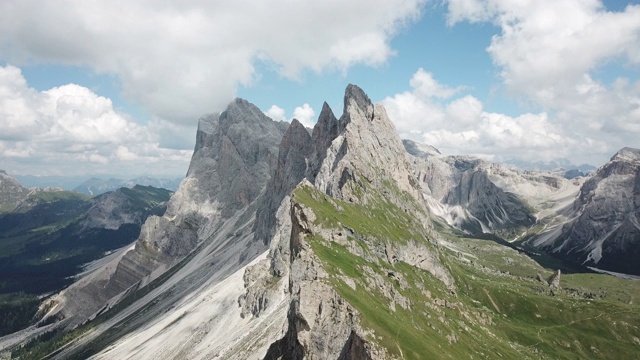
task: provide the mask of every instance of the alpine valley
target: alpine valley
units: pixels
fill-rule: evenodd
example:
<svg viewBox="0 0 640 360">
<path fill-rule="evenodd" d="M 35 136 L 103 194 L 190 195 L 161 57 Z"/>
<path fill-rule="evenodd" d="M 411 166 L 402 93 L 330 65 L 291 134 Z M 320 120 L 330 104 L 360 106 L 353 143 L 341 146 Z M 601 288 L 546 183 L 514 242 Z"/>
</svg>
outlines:
<svg viewBox="0 0 640 360">
<path fill-rule="evenodd" d="M 273 121 L 251 103 L 236 98 L 223 113 L 204 116 L 199 120 L 195 148 L 187 175 L 173 195 L 141 186 L 100 195 L 89 201 L 77 194 L 55 197 L 63 202 L 44 201 L 5 174 L 0 174 L 0 207 L 5 210 L 23 206 L 25 210 L 0 216 L 0 230 L 11 235 L 0 246 L 20 254 L 36 245 L 50 247 L 49 255 L 39 258 L 23 256 L 6 267 L 37 262 L 44 267 L 54 258 L 88 247 L 109 255 L 93 260 L 84 271 L 51 289 L 39 288 L 33 311 L 20 327 L 7 328 L 0 340 L 0 357 L 24 359 L 627 359 L 640 357 L 640 265 L 640 150 L 623 148 L 593 174 L 521 170 L 467 156 L 444 156 L 434 147 L 400 139 L 382 104 L 373 104 L 361 88 L 350 84 L 345 91 L 343 112 L 338 118 L 325 102 L 313 130 L 294 119 L 290 123 Z M 42 206 L 54 207 L 62 225 L 52 227 L 39 222 Z M 123 231 L 123 237 L 108 250 L 100 245 L 105 231 Z"/>
</svg>

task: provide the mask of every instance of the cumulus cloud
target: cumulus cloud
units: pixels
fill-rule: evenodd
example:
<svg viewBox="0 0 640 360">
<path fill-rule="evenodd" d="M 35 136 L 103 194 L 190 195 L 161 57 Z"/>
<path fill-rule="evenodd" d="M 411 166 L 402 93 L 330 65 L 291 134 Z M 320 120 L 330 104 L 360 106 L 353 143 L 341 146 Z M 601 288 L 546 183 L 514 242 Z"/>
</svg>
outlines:
<svg viewBox="0 0 640 360">
<path fill-rule="evenodd" d="M 161 129 L 173 127 L 172 136 L 179 134 L 174 125 L 155 118 L 148 126 L 140 125 L 128 119 L 126 115 L 115 111 L 111 100 L 97 95 L 87 88 L 72 84 L 56 87 L 46 91 L 38 91 L 28 86 L 19 68 L 10 66 L 0 67 L 0 142 L 0 156 L 3 160 L 3 168 L 17 174 L 32 174 L 36 167 L 41 175 L 118 174 L 151 174 L 176 176 L 186 171 L 191 151 L 175 149 L 161 145 L 163 137 Z M 148 166 L 159 161 L 164 162 L 161 168 Z"/>
<path fill-rule="evenodd" d="M 266 2 L 257 0 L 239 2 L 198 0 L 186 2 L 171 2 L 150 0 L 78 1 L 68 0 L 49 2 L 25 0 L 0 2 L 0 43 L 4 60 L 17 65 L 42 62 L 88 66 L 98 72 L 117 75 L 127 96 L 141 103 L 156 116 L 176 122 L 191 122 L 203 113 L 222 110 L 234 96 L 237 84 L 251 84 L 256 77 L 255 63 L 262 62 L 272 64 L 285 78 L 298 78 L 303 70 L 322 71 L 328 69 L 342 71 L 355 64 L 378 65 L 385 63 L 394 53 L 389 41 L 404 25 L 418 19 L 424 0 L 410 0 L 296 1 L 278 0 Z"/>
<path fill-rule="evenodd" d="M 505 90 L 539 112 L 537 122 L 528 116 L 511 119 L 539 137 L 535 144 L 547 143 L 536 132 L 540 127 L 529 128 L 526 124 L 533 123 L 549 132 L 543 135 L 555 140 L 550 145 L 560 153 L 583 161 L 602 162 L 623 146 L 640 146 L 640 82 L 622 77 L 612 80 L 597 79 L 600 71 L 608 66 L 623 66 L 637 67 L 640 63 L 640 5 L 630 5 L 620 12 L 608 11 L 599 0 L 543 1 L 461 0 L 448 0 L 447 23 L 452 26 L 464 21 L 472 23 L 489 22 L 500 28 L 500 32 L 487 41 L 487 50 L 497 68 Z M 471 120 L 478 111 L 478 105 L 449 103 L 442 115 L 458 124 L 461 116 Z M 489 117 L 483 112 L 475 118 L 486 126 L 493 124 L 511 125 L 513 121 L 499 121 L 499 114 Z M 529 138 L 522 138 L 523 146 L 534 145 Z M 420 95 L 413 83 L 413 94 Z M 514 128 L 508 130 L 517 133 Z"/>
<path fill-rule="evenodd" d="M 286 121 L 285 110 L 281 108 L 276 105 L 272 105 L 265 113 L 267 116 L 276 121 Z"/>
<path fill-rule="evenodd" d="M 564 128 L 556 119 L 551 119 L 547 112 L 527 113 L 514 117 L 498 113 L 486 111 L 481 101 L 470 95 L 463 95 L 444 99 L 437 93 L 423 91 L 420 82 L 416 80 L 424 77 L 425 71 L 419 68 L 410 81 L 411 90 L 386 98 L 382 101 L 400 133 L 401 137 L 432 145 L 449 154 L 472 154 L 489 160 L 500 161 L 515 158 L 531 161 L 543 160 L 547 161 L 562 158 L 576 159 L 574 153 L 579 151 L 583 157 L 588 158 L 607 150 L 606 142 L 596 140 L 588 132 L 582 133 Z M 432 88 L 451 88 L 439 83 L 431 77 L 433 81 Z"/>
<path fill-rule="evenodd" d="M 310 105 L 306 103 L 301 106 L 294 108 L 293 118 L 297 119 L 300 123 L 306 127 L 312 128 L 315 124 L 316 120 L 314 117 L 316 112 L 309 106 Z"/>
<path fill-rule="evenodd" d="M 462 87 L 454 88 L 456 89 L 438 83 L 430 72 L 426 72 L 423 68 L 419 68 L 410 81 L 410 85 L 417 96 L 424 97 L 449 98 L 462 89 Z"/>
<path fill-rule="evenodd" d="M 293 112 L 293 117 L 287 117 L 284 109 L 276 105 L 273 105 L 266 111 L 263 112 L 272 119 L 278 121 L 285 121 L 290 122 L 294 119 L 297 119 L 300 123 L 306 127 L 311 128 L 315 126 L 316 121 L 315 114 L 315 110 L 308 104 L 306 103 L 301 106 L 296 107 Z"/>
<path fill-rule="evenodd" d="M 604 66 L 620 63 L 635 67 L 640 64 L 640 5 L 630 5 L 620 12 L 609 12 L 600 1 L 592 0 L 557 1 L 549 2 L 533 1 L 513 2 L 497 0 L 482 1 L 472 0 L 449 0 L 448 22 L 452 25 L 460 21 L 479 22 L 491 22 L 500 27 L 501 33 L 492 38 L 487 50 L 499 70 L 503 83 L 511 93 L 522 96 L 528 101 L 546 111 L 558 113 L 558 118 L 575 127 L 582 126 L 606 131 L 638 123 L 638 102 L 640 98 L 637 84 L 631 84 L 628 79 L 620 78 L 608 83 L 597 79 L 595 73 Z"/>
</svg>

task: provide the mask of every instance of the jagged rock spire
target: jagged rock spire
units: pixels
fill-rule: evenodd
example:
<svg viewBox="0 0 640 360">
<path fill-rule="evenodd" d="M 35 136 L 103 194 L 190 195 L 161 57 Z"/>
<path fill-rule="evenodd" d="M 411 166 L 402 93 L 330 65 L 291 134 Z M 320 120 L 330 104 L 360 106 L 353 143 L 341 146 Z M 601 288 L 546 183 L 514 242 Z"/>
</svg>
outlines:
<svg viewBox="0 0 640 360">
<path fill-rule="evenodd" d="M 318 188 L 330 195 L 348 199 L 350 194 L 343 193 L 343 188 L 349 178 L 353 180 L 360 176 L 360 181 L 373 182 L 373 186 L 382 187 L 382 182 L 389 181 L 396 184 L 400 190 L 406 191 L 419 200 L 419 195 L 404 148 L 395 128 L 382 105 L 374 105 L 362 89 L 355 85 L 349 84 L 345 90 L 344 105 L 344 112 L 338 122 L 338 132 L 328 149 L 316 176 L 314 182 Z"/>
<path fill-rule="evenodd" d="M 338 136 L 339 128 L 338 120 L 329 106 L 325 101 L 317 122 L 313 130 L 312 135 L 313 151 L 309 159 L 309 164 L 306 175 L 310 182 L 314 182 L 318 172 L 326 156 L 327 152 L 333 140 Z"/>
<path fill-rule="evenodd" d="M 296 186 L 305 176 L 307 169 L 307 158 L 313 149 L 313 144 L 308 131 L 298 120 L 293 119 L 290 125 L 284 135 L 280 144 L 278 158 L 276 168 L 274 173 L 266 188 L 265 194 L 261 201 L 256 214 L 256 219 L 255 228 L 256 232 L 255 237 L 267 244 L 271 239 L 273 228 L 276 222 L 276 213 L 282 201 Z"/>
<path fill-rule="evenodd" d="M 361 88 L 352 84 L 350 84 L 346 87 L 344 99 L 344 108 L 343 112 L 346 116 L 342 119 L 348 122 L 351 118 L 351 114 L 358 113 L 366 119 L 372 120 L 374 115 L 374 106 L 370 99 Z"/>
</svg>

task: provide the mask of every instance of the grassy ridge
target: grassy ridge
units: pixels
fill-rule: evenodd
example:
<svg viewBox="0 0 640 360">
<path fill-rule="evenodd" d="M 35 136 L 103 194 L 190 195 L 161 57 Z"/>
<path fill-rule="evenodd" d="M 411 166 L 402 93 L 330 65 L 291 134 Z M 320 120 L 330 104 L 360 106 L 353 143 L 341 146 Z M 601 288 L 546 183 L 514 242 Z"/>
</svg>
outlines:
<svg viewBox="0 0 640 360">
<path fill-rule="evenodd" d="M 313 209 L 317 218 L 316 223 L 328 228 L 341 226 L 346 227 L 363 236 L 375 239 L 396 241 L 404 244 L 409 240 L 424 240 L 425 236 L 419 231 L 422 227 L 414 217 L 402 210 L 396 205 L 381 196 L 375 196 L 375 201 L 370 201 L 366 206 L 356 203 L 345 202 L 328 196 L 316 189 L 308 187 L 294 191 L 295 200 L 306 206 Z"/>
</svg>

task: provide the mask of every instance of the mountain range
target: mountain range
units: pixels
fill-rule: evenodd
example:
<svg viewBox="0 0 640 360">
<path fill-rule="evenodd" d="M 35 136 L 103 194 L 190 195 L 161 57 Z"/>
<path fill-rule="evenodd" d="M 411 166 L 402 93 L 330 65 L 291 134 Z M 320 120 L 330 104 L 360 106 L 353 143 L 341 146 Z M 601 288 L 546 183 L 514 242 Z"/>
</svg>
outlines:
<svg viewBox="0 0 640 360">
<path fill-rule="evenodd" d="M 77 276 L 88 273 L 90 267 L 95 267 L 103 257 L 132 242 L 139 236 L 141 226 L 149 215 L 163 213 L 171 192 L 167 190 L 140 186 L 120 189 L 91 198 L 85 195 L 60 189 L 44 188 L 26 189 L 15 179 L 1 172 L 0 182 L 2 186 L 5 212 L 0 213 L 0 316 L 0 334 L 5 334 L 28 325 L 37 313 L 40 300 L 72 283 Z"/>
<path fill-rule="evenodd" d="M 610 267 L 619 252 L 637 252 L 638 150 L 623 149 L 592 176 L 568 179 L 557 172 L 519 170 L 466 156 L 445 156 L 431 146 L 401 140 L 382 105 L 373 104 L 361 88 L 350 84 L 345 91 L 343 113 L 337 118 L 326 102 L 312 131 L 296 121 L 275 122 L 246 100 L 236 98 L 223 113 L 204 116 L 199 120 L 195 148 L 186 178 L 167 202 L 165 211 L 146 218 L 135 243 L 103 261 L 62 291 L 42 301 L 34 326 L 0 339 L 0 348 L 14 358 L 171 359 L 269 359 L 532 358 L 634 358 L 640 345 L 640 313 L 633 300 L 640 296 L 639 283 L 591 272 L 584 264 L 637 274 L 632 259 L 618 256 L 625 268 Z M 117 205 L 105 205 L 92 211 L 93 220 L 80 222 L 105 227 L 122 220 Z"/>
<path fill-rule="evenodd" d="M 594 172 L 597 168 L 590 164 L 586 164 L 576 165 L 567 159 L 559 159 L 545 162 L 545 161 L 528 162 L 522 160 L 510 159 L 503 162 L 506 164 L 524 170 L 552 171 L 559 170 L 577 170 L 586 174 Z"/>
<path fill-rule="evenodd" d="M 561 211 L 562 219 L 551 224 L 545 230 L 529 239 L 527 243 L 535 247 L 587 265 L 618 272 L 636 274 L 640 274 L 640 265 L 636 260 L 640 254 L 640 149 L 623 148 L 582 185 L 575 201 Z"/>
<path fill-rule="evenodd" d="M 175 192 L 178 188 L 182 179 L 162 179 L 144 176 L 146 177 L 139 177 L 129 180 L 125 180 L 114 178 L 105 179 L 95 178 L 88 179 L 81 184 L 75 187 L 73 191 L 93 196 L 116 190 L 123 187 L 132 188 L 137 185 L 146 186 L 153 186 L 153 187 L 166 189 Z"/>
</svg>

